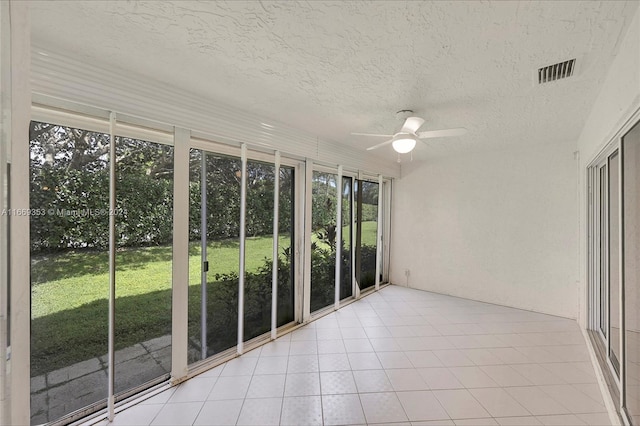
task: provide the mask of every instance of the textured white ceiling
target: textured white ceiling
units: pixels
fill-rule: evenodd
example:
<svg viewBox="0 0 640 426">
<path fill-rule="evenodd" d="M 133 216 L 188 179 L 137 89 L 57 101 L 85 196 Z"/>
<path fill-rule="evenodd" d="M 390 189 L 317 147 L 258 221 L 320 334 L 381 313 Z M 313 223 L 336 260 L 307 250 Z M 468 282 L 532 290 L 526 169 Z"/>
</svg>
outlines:
<svg viewBox="0 0 640 426">
<path fill-rule="evenodd" d="M 396 110 L 410 108 L 427 120 L 422 130 L 466 126 L 470 132 L 464 137 L 432 140 L 416 149 L 416 158 L 525 144 L 557 143 L 576 140 L 620 42 L 639 3 L 635 1 L 499 2 L 403 2 L 397 1 L 303 2 L 87 1 L 31 2 L 33 41 L 40 45 L 75 52 L 81 60 L 113 65 L 250 112 L 281 121 L 321 137 L 364 148 L 380 141 L 350 135 L 350 131 L 392 133 L 400 126 L 393 116 Z M 571 79 L 538 87 L 533 85 L 533 73 L 538 67 L 578 56 L 579 74 Z M 393 155 L 391 148 L 386 146 L 378 155 Z"/>
</svg>

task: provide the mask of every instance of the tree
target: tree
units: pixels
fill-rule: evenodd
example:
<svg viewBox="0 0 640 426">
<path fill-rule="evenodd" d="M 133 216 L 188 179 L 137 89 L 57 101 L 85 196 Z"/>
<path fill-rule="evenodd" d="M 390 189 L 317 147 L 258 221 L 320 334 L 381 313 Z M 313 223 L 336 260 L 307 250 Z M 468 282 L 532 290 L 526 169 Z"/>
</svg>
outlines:
<svg viewBox="0 0 640 426">
<path fill-rule="evenodd" d="M 30 140 L 31 207 L 42 213 L 31 217 L 31 240 L 32 252 L 65 250 L 71 248 L 83 248 L 104 249 L 108 244 L 109 200 L 109 162 L 110 138 L 107 134 L 32 121 L 30 129 Z M 116 136 L 116 221 L 119 246 L 137 246 L 166 244 L 170 242 L 172 233 L 172 222 L 166 218 L 172 216 L 173 190 L 173 148 L 157 143 Z"/>
<path fill-rule="evenodd" d="M 31 172 L 31 207 L 47 213 L 31 217 L 31 240 L 32 252 L 52 252 L 77 248 L 103 249 L 108 246 L 108 234 L 110 137 L 106 134 L 33 121 L 30 128 Z M 145 246 L 170 244 L 172 235 L 173 181 L 174 156 L 172 147 L 153 142 L 124 137 L 116 137 L 116 209 L 117 244 L 121 247 Z M 202 173 L 205 173 L 207 188 L 206 197 L 207 229 L 207 240 L 238 239 L 240 231 L 241 160 L 207 152 L 203 171 L 201 150 L 193 149 L 190 154 L 189 213 L 189 238 L 193 241 L 201 239 L 201 197 Z M 249 236 L 271 235 L 273 229 L 273 217 L 275 170 L 273 165 L 251 161 L 247 164 L 247 190 L 246 231 Z M 293 168 L 280 167 L 280 232 L 291 232 L 293 176 Z"/>
</svg>

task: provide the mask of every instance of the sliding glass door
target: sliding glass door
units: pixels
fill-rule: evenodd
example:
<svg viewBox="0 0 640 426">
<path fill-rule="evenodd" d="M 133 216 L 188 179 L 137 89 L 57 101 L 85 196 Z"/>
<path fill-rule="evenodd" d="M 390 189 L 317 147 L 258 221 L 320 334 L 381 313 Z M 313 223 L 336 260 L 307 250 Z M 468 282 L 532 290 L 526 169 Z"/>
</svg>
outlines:
<svg viewBox="0 0 640 426">
<path fill-rule="evenodd" d="M 280 166 L 278 205 L 278 228 L 277 251 L 278 255 L 277 264 L 277 321 L 276 326 L 280 327 L 295 321 L 295 281 L 294 277 L 295 265 L 295 185 L 295 168 L 288 166 Z"/>
<path fill-rule="evenodd" d="M 190 149 L 189 288 L 189 340 L 188 359 L 190 364 L 220 354 L 238 345 L 238 330 L 240 275 L 244 273 L 244 292 L 242 339 L 243 343 L 271 332 L 273 317 L 273 278 L 277 280 L 275 323 L 277 328 L 294 320 L 295 298 L 293 274 L 295 257 L 293 248 L 295 175 L 293 167 L 281 165 L 278 171 L 278 239 L 274 241 L 274 223 L 276 191 L 276 168 L 274 164 L 251 160 L 247 161 L 246 175 L 245 238 L 241 242 L 242 160 L 237 157 L 223 155 L 199 149 Z M 244 271 L 240 270 L 241 243 L 244 247 Z M 274 248 L 278 255 L 274 260 Z"/>
<path fill-rule="evenodd" d="M 589 267 L 590 287 L 589 314 L 590 326 L 598 337 L 593 340 L 604 361 L 602 365 L 617 406 L 631 424 L 640 426 L 640 317 L 639 313 L 640 299 L 640 232 L 638 227 L 640 223 L 640 122 L 636 121 L 635 125 L 626 128 L 588 169 L 589 187 Z"/>
<path fill-rule="evenodd" d="M 168 380 L 172 372 L 181 380 L 278 335 L 295 321 L 358 295 L 356 284 L 364 288 L 373 287 L 377 281 L 378 205 L 379 183 L 357 179 L 354 172 L 343 173 L 341 168 L 312 171 L 312 182 L 299 182 L 307 173 L 304 163 L 281 157 L 279 152 L 269 154 L 192 138 L 189 132 L 149 123 L 133 117 L 102 114 L 102 118 L 77 117 L 67 112 L 57 111 L 31 123 L 30 153 L 31 369 L 31 423 L 71 422 L 103 409 L 110 413 L 118 402 Z M 311 235 L 296 235 L 307 223 L 311 223 Z M 48 117 L 58 118 L 67 125 L 48 124 Z M 306 266 L 303 260 L 311 248 L 311 262 Z M 299 246 L 308 237 L 312 242 L 310 248 Z M 173 341 L 183 341 L 179 348 L 172 346 Z M 309 294 L 301 291 L 310 283 Z M 308 199 L 311 205 L 297 201 Z"/>
<path fill-rule="evenodd" d="M 620 186 L 619 171 L 619 151 L 615 150 L 603 159 L 601 163 L 591 171 L 595 176 L 594 182 L 598 183 L 593 185 L 594 197 L 597 202 L 594 207 L 596 222 L 592 225 L 597 227 L 596 237 L 597 245 L 597 270 L 595 283 L 597 298 L 598 313 L 596 321 L 600 334 L 604 351 L 607 355 L 616 374 L 619 375 L 619 364 L 621 348 L 620 333 L 620 296 L 621 292 L 619 267 L 620 259 L 620 221 L 619 190 Z"/>
<path fill-rule="evenodd" d="M 599 246 L 599 257 L 598 261 L 599 265 L 598 283 L 600 300 L 599 301 L 600 308 L 599 313 L 599 328 L 605 339 L 607 339 L 608 333 L 609 306 L 608 299 L 609 292 L 608 289 L 609 276 L 608 271 L 608 222 L 606 218 L 608 214 L 607 177 L 607 164 L 605 163 L 599 167 L 599 178 L 598 193 L 597 197 L 599 201 L 598 215 L 599 219 L 599 232 L 598 236 Z"/>
<path fill-rule="evenodd" d="M 116 137 L 116 211 L 112 212 L 115 217 L 116 232 L 115 311 L 114 327 L 115 393 L 119 394 L 147 384 L 167 379 L 171 370 L 171 347 L 172 253 L 173 224 L 169 219 L 173 212 L 173 147 L 159 143 L 123 137 Z"/>
<path fill-rule="evenodd" d="M 623 206 L 622 211 L 623 223 L 624 297 L 625 302 L 624 311 L 626 349 L 625 378 L 625 395 L 624 404 L 628 416 L 633 424 L 640 425 L 640 258 L 640 123 L 637 123 L 622 139 L 622 146 Z"/>
<path fill-rule="evenodd" d="M 83 407 L 107 401 L 107 372 L 104 362 L 108 352 L 108 323 L 109 271 L 108 264 L 109 218 L 109 159 L 110 138 L 108 134 L 32 121 L 30 131 L 30 206 L 34 214 L 30 217 L 31 258 L 31 420 L 34 424 L 52 421 Z"/>
<path fill-rule="evenodd" d="M 342 227 L 341 240 L 341 257 L 340 296 L 340 301 L 353 296 L 353 281 L 352 276 L 353 272 L 352 265 L 352 250 L 353 246 L 352 241 L 353 202 L 353 178 L 348 176 L 342 176 L 342 200 L 341 223 Z"/>
<path fill-rule="evenodd" d="M 373 182 L 361 180 L 356 180 L 355 188 L 356 218 L 356 252 L 355 265 L 356 281 L 361 291 L 362 290 L 372 287 L 376 284 L 377 243 L 378 237 L 378 208 L 379 186 L 378 182 Z"/>
<path fill-rule="evenodd" d="M 312 182 L 312 209 L 311 280 L 310 311 L 314 312 L 334 304 L 335 300 L 336 237 L 336 210 L 338 193 L 337 188 L 337 174 L 314 171 Z"/>
<path fill-rule="evenodd" d="M 242 165 L 239 158 L 223 156 L 202 150 L 192 149 L 190 153 L 190 168 L 189 267 L 189 345 L 188 358 L 190 363 L 210 357 L 233 347 L 237 344 L 238 309 L 238 297 L 240 214 L 240 196 Z"/>
<path fill-rule="evenodd" d="M 300 264 L 296 276 L 296 226 L 296 178 L 303 166 L 288 159 L 245 150 L 221 149 L 222 154 L 196 141 L 177 158 L 178 147 L 172 146 L 173 135 L 118 122 L 113 118 L 94 125 L 99 129 L 111 129 L 109 133 L 38 122 L 31 123 L 30 155 L 31 203 L 31 394 L 32 422 L 69 421 L 111 405 L 109 391 L 112 377 L 115 403 L 170 378 L 174 360 L 173 333 L 186 334 L 187 371 L 222 361 L 261 339 L 276 338 L 280 328 L 303 316 L 302 297 L 296 299 L 296 278 L 305 272 Z M 379 183 L 357 180 L 353 174 L 344 176 L 339 173 L 315 170 L 311 184 L 311 210 L 312 234 L 310 312 L 314 312 L 353 297 L 356 283 L 367 289 L 376 283 Z M 174 205 L 174 180 L 184 182 L 189 206 Z M 187 308 L 185 329 L 175 329 L 174 310 Z M 174 230 L 184 235 L 185 251 L 174 251 Z M 173 219 L 183 207 L 184 231 L 177 231 Z M 175 308 L 174 296 L 184 290 L 185 306 Z M 181 266 L 185 272 L 185 280 L 174 282 L 173 272 Z"/>
<path fill-rule="evenodd" d="M 607 189 L 608 199 L 608 213 L 607 211 L 608 225 L 607 233 L 608 241 L 608 280 L 609 296 L 608 311 L 610 358 L 614 368 L 619 375 L 620 369 L 619 363 L 621 350 L 620 327 L 620 317 L 621 313 L 620 304 L 621 286 L 620 273 L 620 249 L 619 190 L 620 186 L 619 177 L 619 159 L 618 150 L 609 156 L 608 161 L 608 185 Z"/>
<path fill-rule="evenodd" d="M 271 331 L 273 244 L 275 166 L 250 160 L 247 165 L 247 195 L 246 218 L 246 262 L 244 306 L 244 342 Z"/>
<path fill-rule="evenodd" d="M 172 222 L 165 219 L 173 214 L 173 148 L 165 144 L 115 136 L 115 158 L 111 157 L 111 138 L 109 134 L 33 121 L 31 127 L 31 264 L 32 295 L 31 302 L 31 401 L 33 423 L 52 421 L 83 408 L 104 406 L 107 397 L 109 360 L 108 347 L 108 331 L 111 320 L 114 327 L 114 393 L 118 397 L 167 378 L 171 369 Z M 110 217 L 115 222 L 115 315 L 110 318 L 109 241 Z M 110 164 L 115 160 L 115 210 L 110 210 Z"/>
<path fill-rule="evenodd" d="M 372 288 L 382 280 L 382 268 L 381 251 L 378 246 L 379 234 L 379 210 L 381 191 L 379 182 L 360 179 L 348 174 L 340 176 L 334 173 L 315 170 L 312 175 L 311 191 L 312 234 L 311 247 L 311 313 L 353 296 L 355 285 L 360 291 Z M 336 229 L 339 221 L 341 228 L 339 243 Z M 336 264 L 337 252 L 339 246 L 339 264 Z M 342 187 L 338 191 L 339 181 Z"/>
</svg>

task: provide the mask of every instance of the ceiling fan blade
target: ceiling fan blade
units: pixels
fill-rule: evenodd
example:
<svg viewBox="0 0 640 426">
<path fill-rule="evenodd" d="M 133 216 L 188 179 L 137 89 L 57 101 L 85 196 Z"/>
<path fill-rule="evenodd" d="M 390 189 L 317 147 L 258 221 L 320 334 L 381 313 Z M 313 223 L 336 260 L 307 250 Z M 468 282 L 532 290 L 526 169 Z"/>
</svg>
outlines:
<svg viewBox="0 0 640 426">
<path fill-rule="evenodd" d="M 373 146 L 366 149 L 368 151 L 370 151 L 381 147 L 392 143 L 393 141 L 393 139 L 391 139 L 384 142 Z"/>
<path fill-rule="evenodd" d="M 421 139 L 442 137 L 459 136 L 463 135 L 467 133 L 467 128 L 453 128 L 451 129 L 446 129 L 429 131 L 421 132 L 416 136 Z"/>
<path fill-rule="evenodd" d="M 425 120 L 419 117 L 410 117 L 408 118 L 407 118 L 400 132 L 405 133 L 414 133 L 423 125 L 424 121 Z"/>
<path fill-rule="evenodd" d="M 362 133 L 352 132 L 351 135 L 363 136 L 380 137 L 388 137 L 390 138 L 394 136 L 392 135 L 380 134 L 376 134 Z"/>
</svg>

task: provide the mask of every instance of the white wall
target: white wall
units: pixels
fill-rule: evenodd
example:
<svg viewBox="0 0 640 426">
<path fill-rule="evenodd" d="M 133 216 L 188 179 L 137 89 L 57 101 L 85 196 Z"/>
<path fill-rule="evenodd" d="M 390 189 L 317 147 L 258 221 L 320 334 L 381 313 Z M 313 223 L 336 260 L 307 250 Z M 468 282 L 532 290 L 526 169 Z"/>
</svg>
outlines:
<svg viewBox="0 0 640 426">
<path fill-rule="evenodd" d="M 421 289 L 573 318 L 577 316 L 577 213 L 576 162 L 574 158 L 574 141 L 558 145 L 540 145 L 535 147 L 435 159 L 428 162 L 412 163 L 402 169 L 403 178 L 397 180 L 394 190 L 391 251 L 391 283 L 406 285 L 405 269 L 410 269 L 409 286 Z"/>
<path fill-rule="evenodd" d="M 585 124 L 577 145 L 580 155 L 580 198 L 579 202 L 580 210 L 580 233 L 581 237 L 580 252 L 580 322 L 584 327 L 586 319 L 586 255 L 586 206 L 585 189 L 586 167 L 609 142 L 615 134 L 629 118 L 640 106 L 640 9 L 638 9 L 626 35 L 622 41 L 616 56 L 612 58 L 612 62 L 605 81 L 598 97 Z"/>
<path fill-rule="evenodd" d="M 436 159 L 403 167 L 403 177 L 395 182 L 392 227 L 390 278 L 392 283 L 427 290 L 578 319 L 584 326 L 586 315 L 586 232 L 585 169 L 590 162 L 640 106 L 640 9 L 638 9 L 626 34 L 611 57 L 611 65 L 606 79 L 578 140 L 558 146 L 545 145 L 524 149 Z M 575 164 L 572 153 L 579 150 L 579 165 Z M 406 269 L 411 270 L 408 279 L 404 273 Z"/>
</svg>

